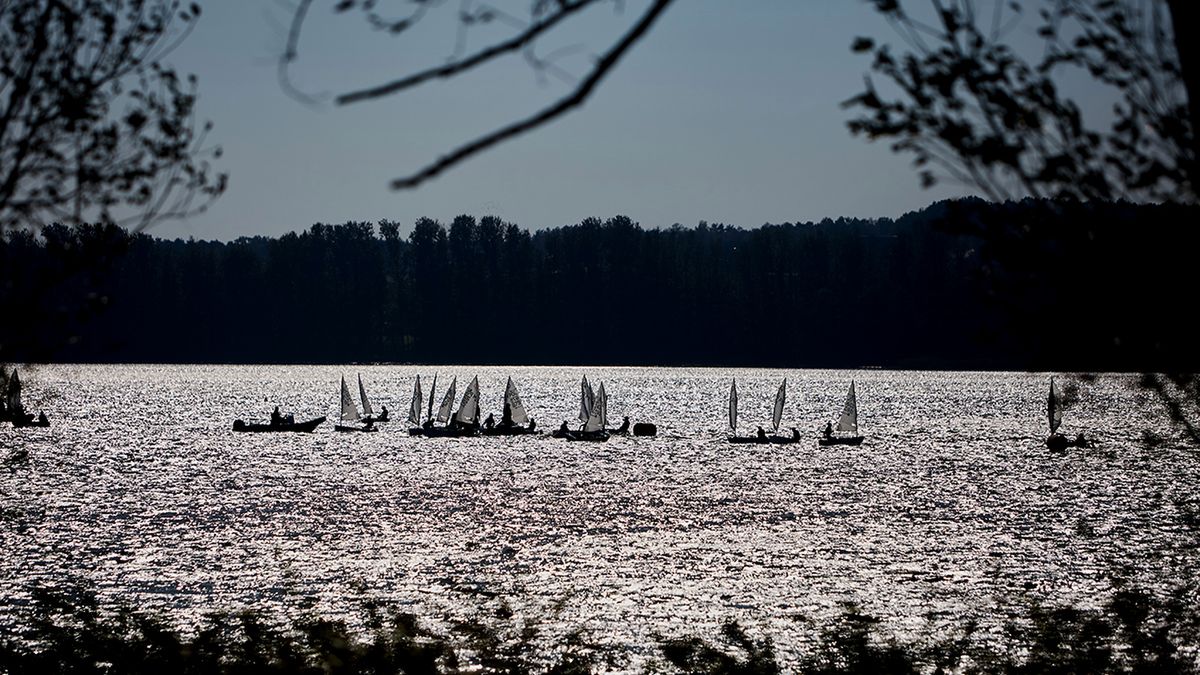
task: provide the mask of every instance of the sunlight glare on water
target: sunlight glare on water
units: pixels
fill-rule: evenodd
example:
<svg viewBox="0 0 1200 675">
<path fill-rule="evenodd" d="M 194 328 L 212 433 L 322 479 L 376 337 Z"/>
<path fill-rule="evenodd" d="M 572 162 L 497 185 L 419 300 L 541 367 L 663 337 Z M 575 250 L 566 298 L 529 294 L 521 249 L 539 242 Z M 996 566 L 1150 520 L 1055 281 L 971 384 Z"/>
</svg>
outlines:
<svg viewBox="0 0 1200 675">
<path fill-rule="evenodd" d="M 1162 591 L 1194 572 L 1180 513 L 1200 475 L 1195 452 L 1141 401 L 1130 377 L 1113 375 L 1080 384 L 1078 401 L 1066 412 L 1063 432 L 1094 435 L 1100 446 L 1055 456 L 1044 448 L 1047 375 L 1002 373 L 601 368 L 499 368 L 380 366 L 38 366 L 26 376 L 27 407 L 48 410 L 51 430 L 0 430 L 2 454 L 29 453 L 0 472 L 0 597 L 7 612 L 27 601 L 32 584 L 86 579 L 106 597 L 188 618 L 215 609 L 259 608 L 284 613 L 299 611 L 297 598 L 313 596 L 322 613 L 349 613 L 358 595 L 387 598 L 421 615 L 469 614 L 498 597 L 520 613 L 543 614 L 561 600 L 560 627 L 585 626 L 598 641 L 652 650 L 656 635 L 713 635 L 724 620 L 735 617 L 788 648 L 787 633 L 797 617 L 832 617 L 843 602 L 857 602 L 899 633 L 919 632 L 925 624 L 1000 616 L 1029 599 L 1096 604 L 1117 575 Z M 511 374 L 531 415 L 546 432 L 577 416 L 580 376 L 606 384 L 612 426 L 624 415 L 658 424 L 658 438 L 616 438 L 602 445 L 549 438 L 411 439 L 404 421 L 415 374 L 427 388 L 438 372 L 437 401 L 454 375 L 460 391 L 478 373 L 484 411 L 498 414 L 505 380 Z M 725 442 L 728 383 L 738 378 L 741 434 L 767 425 L 775 389 L 785 375 L 789 382 L 783 427 L 797 426 L 805 440 L 797 445 L 731 445 Z M 374 434 L 335 434 L 339 377 L 361 373 L 375 404 L 387 404 L 393 421 Z M 851 378 L 856 381 L 863 446 L 818 448 L 816 431 L 839 414 Z M 331 418 L 313 434 L 235 434 L 233 419 L 265 421 L 276 403 L 300 420 L 324 414 Z M 1166 438 L 1152 448 L 1141 440 L 1146 429 Z"/>
</svg>

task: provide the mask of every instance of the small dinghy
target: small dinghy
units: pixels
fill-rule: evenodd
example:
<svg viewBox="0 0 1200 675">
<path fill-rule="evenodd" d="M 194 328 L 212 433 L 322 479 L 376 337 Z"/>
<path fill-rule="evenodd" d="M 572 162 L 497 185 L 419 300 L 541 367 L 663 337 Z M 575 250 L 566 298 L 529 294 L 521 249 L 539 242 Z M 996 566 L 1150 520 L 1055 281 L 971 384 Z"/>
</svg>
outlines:
<svg viewBox="0 0 1200 675">
<path fill-rule="evenodd" d="M 857 412 L 855 388 L 854 382 L 852 379 L 842 414 L 836 426 L 827 425 L 824 436 L 819 441 L 820 446 L 846 445 L 857 446 L 863 442 L 864 437 L 858 434 Z M 850 435 L 835 435 L 839 433 L 846 433 Z"/>
<path fill-rule="evenodd" d="M 503 403 L 502 419 L 500 423 L 490 428 L 486 425 L 482 431 L 484 436 L 508 436 L 538 434 L 536 426 L 530 419 L 521 400 L 515 384 L 510 376 L 506 385 Z"/>
<path fill-rule="evenodd" d="M 738 396 L 736 386 L 736 380 L 732 383 L 729 398 L 729 422 L 731 435 L 727 437 L 727 442 L 735 444 L 748 444 L 752 443 L 763 444 L 771 443 L 778 444 L 788 444 L 798 442 L 800 437 L 798 432 L 794 428 L 792 436 L 780 436 L 778 432 L 786 399 L 786 387 L 787 381 L 785 377 L 777 392 L 772 411 L 773 435 L 768 436 L 760 425 L 755 436 L 742 437 L 737 435 Z"/>
<path fill-rule="evenodd" d="M 571 441 L 600 442 L 605 442 L 610 439 L 610 434 L 605 428 L 607 420 L 607 397 L 603 383 L 599 385 L 598 391 L 593 394 L 585 378 L 582 385 L 581 400 L 581 415 L 586 411 L 587 417 L 581 429 L 577 430 L 568 430 L 561 427 L 551 435 Z"/>
<path fill-rule="evenodd" d="M 233 424 L 233 431 L 238 432 L 301 432 L 308 433 L 312 431 L 327 419 L 324 415 L 317 418 L 303 422 L 284 422 L 276 424 L 264 424 L 252 423 L 248 424 L 240 420 L 236 420 Z"/>
<path fill-rule="evenodd" d="M 0 419 L 10 419 L 14 428 L 47 428 L 51 425 L 44 412 L 36 416 L 31 413 L 25 413 L 21 399 L 21 382 L 17 371 L 15 367 L 8 380 L 4 398 L 0 403 Z M 3 380 L 3 371 L 0 369 L 0 380 Z"/>
<path fill-rule="evenodd" d="M 1048 449 L 1056 452 L 1060 452 L 1072 447 L 1091 447 L 1092 443 L 1081 433 L 1073 439 L 1057 432 L 1061 425 L 1063 418 L 1062 403 L 1054 383 L 1054 379 L 1052 376 L 1047 402 L 1047 410 L 1050 433 L 1045 442 Z"/>
</svg>

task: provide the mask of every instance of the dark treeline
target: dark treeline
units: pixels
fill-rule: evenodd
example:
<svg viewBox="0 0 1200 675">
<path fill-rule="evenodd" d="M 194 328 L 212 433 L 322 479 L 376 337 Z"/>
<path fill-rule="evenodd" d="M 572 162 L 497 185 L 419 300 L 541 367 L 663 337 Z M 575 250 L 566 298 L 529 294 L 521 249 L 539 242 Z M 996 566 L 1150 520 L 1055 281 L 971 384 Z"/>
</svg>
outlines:
<svg viewBox="0 0 1200 675">
<path fill-rule="evenodd" d="M 1049 368 L 1067 370 L 1195 370 L 1196 352 L 1185 341 L 1193 267 L 1195 210 L 1173 206 L 1027 202 L 1000 204 L 968 200 L 940 203 L 896 219 L 843 219 L 745 229 L 703 223 L 693 228 L 645 229 L 623 216 L 532 232 L 493 217 L 458 216 L 448 225 L 422 218 L 405 238 L 398 222 L 322 224 L 277 238 L 251 237 L 229 242 L 164 240 L 98 225 L 9 232 L 0 243 L 0 361 L 335 362 L 397 362 L 754 365 L 817 367 Z"/>
</svg>

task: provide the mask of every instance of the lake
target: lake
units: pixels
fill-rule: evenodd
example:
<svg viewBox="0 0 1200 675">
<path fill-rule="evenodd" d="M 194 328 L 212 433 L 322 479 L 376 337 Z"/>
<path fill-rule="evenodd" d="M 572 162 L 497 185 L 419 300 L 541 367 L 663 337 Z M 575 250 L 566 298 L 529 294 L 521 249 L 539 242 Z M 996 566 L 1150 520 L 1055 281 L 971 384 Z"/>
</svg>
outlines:
<svg viewBox="0 0 1200 675">
<path fill-rule="evenodd" d="M 46 409 L 54 425 L 49 430 L 0 429 L 0 457 L 29 454 L 0 470 L 0 612 L 27 602 L 30 584 L 86 580 L 103 595 L 187 619 L 207 610 L 249 607 L 299 613 L 301 598 L 312 597 L 321 613 L 347 614 L 361 595 L 390 599 L 423 616 L 464 616 L 504 600 L 521 616 L 542 616 L 553 630 L 583 625 L 600 642 L 632 646 L 635 658 L 652 652 L 656 635 L 714 635 L 724 619 L 738 618 L 756 635 L 772 635 L 785 656 L 803 637 L 801 617 L 828 618 L 850 601 L 883 618 L 888 631 L 910 636 L 975 617 L 990 627 L 1036 600 L 1097 605 L 1118 576 L 1162 592 L 1196 574 L 1195 531 L 1185 523 L 1197 511 L 1198 455 L 1124 375 L 1089 381 L 1057 380 L 1074 397 L 1061 430 L 1096 437 L 1099 447 L 1052 455 L 1043 445 L 1048 374 L 1007 373 L 537 367 L 54 365 L 21 369 L 27 409 Z M 404 419 L 416 374 L 427 389 L 436 371 L 439 391 L 457 376 L 459 393 L 478 374 L 484 412 L 499 414 L 505 381 L 511 374 L 532 417 L 547 431 L 578 415 L 580 376 L 607 387 L 612 425 L 625 416 L 658 424 L 659 436 L 580 444 L 544 437 L 425 439 L 408 437 Z M 729 381 L 737 379 L 742 434 L 768 423 L 775 390 L 788 377 L 783 427 L 798 426 L 805 440 L 795 445 L 732 445 L 725 442 Z M 375 403 L 386 403 L 394 420 L 374 435 L 333 432 L 340 376 L 352 385 L 360 372 Z M 850 379 L 855 380 L 863 446 L 818 447 L 817 430 L 839 415 Z M 299 418 L 330 416 L 314 434 L 234 434 L 233 419 L 265 421 L 276 403 Z M 1153 447 L 1142 439 L 1147 430 L 1163 437 Z"/>
</svg>

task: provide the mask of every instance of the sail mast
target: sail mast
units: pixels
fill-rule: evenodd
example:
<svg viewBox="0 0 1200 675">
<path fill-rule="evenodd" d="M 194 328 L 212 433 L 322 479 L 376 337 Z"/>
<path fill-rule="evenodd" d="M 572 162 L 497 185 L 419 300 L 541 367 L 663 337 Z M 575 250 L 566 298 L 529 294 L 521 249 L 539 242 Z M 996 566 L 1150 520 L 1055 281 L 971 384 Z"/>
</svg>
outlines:
<svg viewBox="0 0 1200 675">
<path fill-rule="evenodd" d="M 842 414 L 836 427 L 838 431 L 848 431 L 857 434 L 857 411 L 854 381 L 852 379 Z"/>
<path fill-rule="evenodd" d="M 732 432 L 736 435 L 737 421 L 737 412 L 738 398 L 736 386 L 736 379 L 734 379 L 731 385 L 728 407 L 729 425 Z"/>
<path fill-rule="evenodd" d="M 786 377 L 781 384 L 776 396 L 772 415 L 772 419 L 774 430 L 778 431 L 780 424 L 784 405 L 786 397 Z"/>
<path fill-rule="evenodd" d="M 422 407 L 422 393 L 419 373 L 416 377 L 410 408 L 408 420 L 412 425 L 419 425 Z"/>
<path fill-rule="evenodd" d="M 358 374 L 358 386 L 363 410 L 363 414 L 368 416 L 373 414 L 373 410 L 364 388 L 363 382 L 360 374 Z"/>
<path fill-rule="evenodd" d="M 1062 423 L 1062 414 L 1061 407 L 1058 402 L 1058 396 L 1056 391 L 1053 377 L 1052 376 L 1047 402 L 1047 409 L 1050 433 L 1054 434 Z"/>
<path fill-rule="evenodd" d="M 427 419 L 432 420 L 433 418 L 433 413 L 434 397 L 436 388 L 437 378 L 437 374 L 435 371 L 435 377 L 430 390 L 429 398 Z"/>
<path fill-rule="evenodd" d="M 357 421 L 359 418 L 358 410 L 347 386 L 343 375 L 341 379 L 341 419 L 344 421 Z"/>
</svg>

